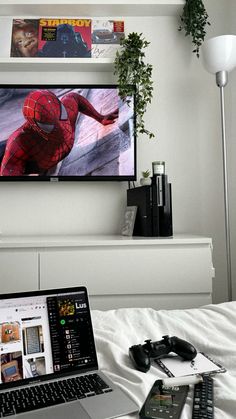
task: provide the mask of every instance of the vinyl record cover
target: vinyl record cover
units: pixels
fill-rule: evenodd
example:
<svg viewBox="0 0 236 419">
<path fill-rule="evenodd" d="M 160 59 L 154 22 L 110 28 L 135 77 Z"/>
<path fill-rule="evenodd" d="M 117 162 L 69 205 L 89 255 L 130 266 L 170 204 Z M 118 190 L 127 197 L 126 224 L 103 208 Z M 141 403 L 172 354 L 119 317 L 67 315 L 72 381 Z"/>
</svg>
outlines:
<svg viewBox="0 0 236 419">
<path fill-rule="evenodd" d="M 39 19 L 13 19 L 12 26 L 11 48 L 10 53 L 10 57 L 33 57 L 37 56 L 38 52 L 38 43 L 39 23 Z"/>
<path fill-rule="evenodd" d="M 38 52 L 38 56 L 43 57 L 62 57 L 66 58 L 81 57 L 91 57 L 91 19 L 71 18 L 40 18 L 39 23 Z"/>
<path fill-rule="evenodd" d="M 101 19 L 97 20 L 92 20 L 92 58 L 115 58 L 116 52 L 120 47 L 120 42 L 124 35 L 124 21 L 118 21 L 112 20 Z"/>
</svg>

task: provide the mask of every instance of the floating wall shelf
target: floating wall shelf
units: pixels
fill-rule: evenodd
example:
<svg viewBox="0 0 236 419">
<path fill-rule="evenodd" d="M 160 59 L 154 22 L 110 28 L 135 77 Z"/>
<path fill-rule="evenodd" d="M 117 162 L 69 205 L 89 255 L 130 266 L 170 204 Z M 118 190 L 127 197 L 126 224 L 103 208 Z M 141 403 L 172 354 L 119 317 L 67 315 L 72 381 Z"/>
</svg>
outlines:
<svg viewBox="0 0 236 419">
<path fill-rule="evenodd" d="M 94 72 L 109 72 L 113 71 L 113 59 L 109 58 L 0 58 L 0 71 L 64 71 Z"/>
<path fill-rule="evenodd" d="M 124 18 L 128 16 L 136 17 L 141 16 L 176 16 L 180 15 L 186 0 L 33 0 L 4 0 L 0 0 L 0 25 L 5 26 L 4 18 L 23 17 L 32 16 L 43 17 L 51 16 L 60 17 L 113 17 Z M 0 58 L 0 71 L 10 72 L 15 71 L 68 71 L 91 72 L 113 72 L 113 58 L 102 59 L 71 58 L 67 59 L 59 58 L 11 58 L 4 56 Z"/>
</svg>

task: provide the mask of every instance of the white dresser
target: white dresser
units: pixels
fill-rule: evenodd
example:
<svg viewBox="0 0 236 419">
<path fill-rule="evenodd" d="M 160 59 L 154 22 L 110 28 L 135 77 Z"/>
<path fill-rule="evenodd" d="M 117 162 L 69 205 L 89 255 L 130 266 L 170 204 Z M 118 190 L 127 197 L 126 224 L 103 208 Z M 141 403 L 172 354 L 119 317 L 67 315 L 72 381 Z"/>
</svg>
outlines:
<svg viewBox="0 0 236 419">
<path fill-rule="evenodd" d="M 212 242 L 210 238 L 186 235 L 176 235 L 172 238 L 145 238 L 114 236 L 28 236 L 16 237 L 12 236 L 0 238 L 0 293 L 4 293 L 29 290 L 66 287 L 81 285 L 87 286 L 90 295 L 91 307 L 95 309 L 105 309 L 125 307 L 182 308 L 195 307 L 212 302 L 212 279 L 214 275 L 214 270 L 212 264 Z"/>
</svg>

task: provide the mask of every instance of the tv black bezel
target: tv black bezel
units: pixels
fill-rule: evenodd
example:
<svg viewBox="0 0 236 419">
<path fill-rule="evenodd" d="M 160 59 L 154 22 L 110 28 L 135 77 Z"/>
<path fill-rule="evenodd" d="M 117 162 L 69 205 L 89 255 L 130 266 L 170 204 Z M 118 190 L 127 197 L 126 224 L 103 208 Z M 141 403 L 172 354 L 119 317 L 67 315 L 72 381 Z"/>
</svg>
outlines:
<svg viewBox="0 0 236 419">
<path fill-rule="evenodd" d="M 25 175 L 21 176 L 0 176 L 0 182 L 8 181 L 12 182 L 16 181 L 43 182 L 80 181 L 116 181 L 120 182 L 125 181 L 136 181 L 137 177 L 137 146 L 136 123 L 136 112 L 135 114 L 136 98 L 134 93 L 134 175 L 121 175 L 111 176 L 107 175 L 103 176 L 89 176 L 85 175 L 65 176 L 56 175 L 54 176 L 46 176 L 42 175 L 38 176 L 29 176 Z M 38 88 L 67 88 L 71 86 L 73 88 L 91 89 L 94 88 L 118 88 L 118 84 L 92 84 L 66 83 L 48 84 L 44 83 L 30 84 L 25 83 L 23 84 L 0 84 L 0 88 L 33 88 L 31 89 Z"/>
</svg>

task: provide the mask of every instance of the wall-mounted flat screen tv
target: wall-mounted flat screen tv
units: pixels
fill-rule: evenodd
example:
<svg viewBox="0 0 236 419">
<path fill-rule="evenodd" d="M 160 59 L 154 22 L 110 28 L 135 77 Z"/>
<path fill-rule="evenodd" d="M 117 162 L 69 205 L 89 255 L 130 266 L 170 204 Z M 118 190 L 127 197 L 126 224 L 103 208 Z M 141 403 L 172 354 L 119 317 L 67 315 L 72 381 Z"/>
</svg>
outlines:
<svg viewBox="0 0 236 419">
<path fill-rule="evenodd" d="M 0 85 L 0 180 L 33 180 L 53 181 L 62 180 L 68 181 L 75 180 L 136 180 L 135 102 L 135 97 L 130 96 L 126 101 L 121 100 L 117 86 L 111 85 Z"/>
</svg>

